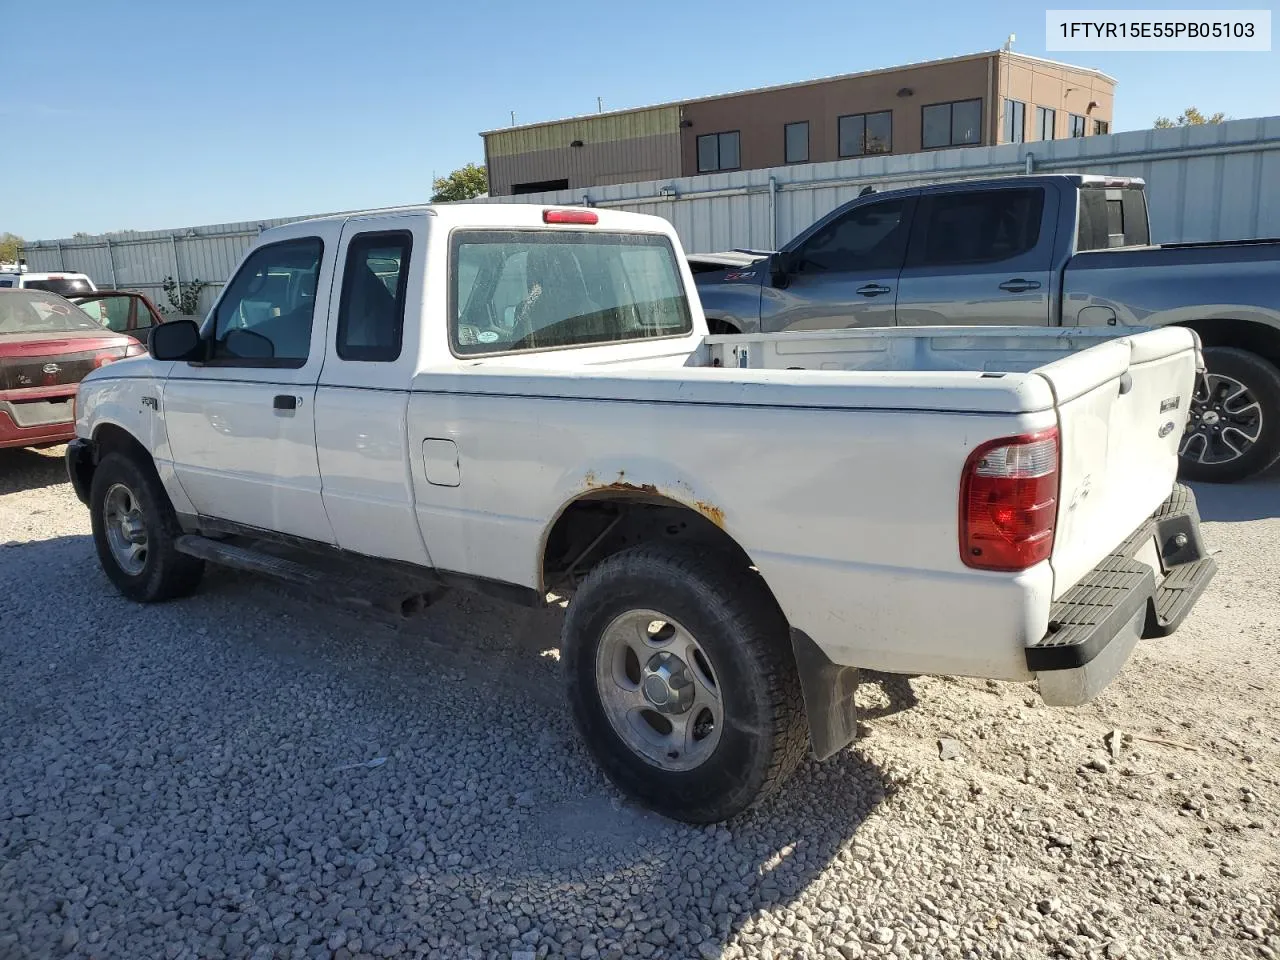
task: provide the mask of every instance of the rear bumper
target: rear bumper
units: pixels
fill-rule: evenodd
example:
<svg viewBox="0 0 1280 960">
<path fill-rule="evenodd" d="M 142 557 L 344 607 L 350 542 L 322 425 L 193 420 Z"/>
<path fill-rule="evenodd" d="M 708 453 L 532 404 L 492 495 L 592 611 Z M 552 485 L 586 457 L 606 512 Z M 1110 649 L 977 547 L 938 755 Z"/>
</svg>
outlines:
<svg viewBox="0 0 1280 960">
<path fill-rule="evenodd" d="M 1027 667 L 1038 676 L 1042 698 L 1050 705 L 1075 706 L 1091 700 L 1116 677 L 1138 640 L 1168 635 L 1177 629 L 1216 572 L 1216 562 L 1206 554 L 1200 533 L 1198 509 L 1191 489 L 1179 484 L 1163 505 L 1113 552 L 1054 604 L 1050 610 L 1049 631 L 1038 642 L 1026 648 Z"/>
<path fill-rule="evenodd" d="M 19 426 L 7 410 L 0 408 L 0 448 L 15 447 L 23 447 L 61 443 L 75 436 L 75 420 L 53 423 L 37 424 L 29 426 Z"/>
</svg>

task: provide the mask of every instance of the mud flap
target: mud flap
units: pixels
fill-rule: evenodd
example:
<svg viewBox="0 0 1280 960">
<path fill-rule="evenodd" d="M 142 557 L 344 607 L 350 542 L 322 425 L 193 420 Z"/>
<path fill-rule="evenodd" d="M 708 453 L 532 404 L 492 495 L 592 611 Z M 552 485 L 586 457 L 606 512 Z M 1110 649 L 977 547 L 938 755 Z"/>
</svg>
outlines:
<svg viewBox="0 0 1280 960">
<path fill-rule="evenodd" d="M 804 631 L 792 629 L 791 633 L 794 654 L 801 683 L 813 752 L 818 761 L 826 760 L 852 742 L 856 736 L 857 716 L 855 697 L 858 684 L 858 671 L 856 667 L 835 665 Z"/>
</svg>

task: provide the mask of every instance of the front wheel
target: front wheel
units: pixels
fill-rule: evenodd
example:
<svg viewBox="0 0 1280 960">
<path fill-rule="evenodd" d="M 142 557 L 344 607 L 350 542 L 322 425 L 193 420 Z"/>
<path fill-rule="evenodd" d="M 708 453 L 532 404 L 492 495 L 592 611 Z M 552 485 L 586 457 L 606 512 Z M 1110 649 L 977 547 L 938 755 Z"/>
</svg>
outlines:
<svg viewBox="0 0 1280 960">
<path fill-rule="evenodd" d="M 190 594 L 198 585 L 204 570 L 203 561 L 178 553 L 174 543 L 181 532 L 170 501 L 155 473 L 123 453 L 110 453 L 103 458 L 94 472 L 89 499 L 94 542 L 103 570 L 123 595 L 138 602 L 155 602 Z"/>
<path fill-rule="evenodd" d="M 1210 347 L 1203 350 L 1207 370 L 1198 379 L 1190 404 L 1189 421 L 1179 450 L 1182 479 L 1226 484 L 1239 481 L 1267 469 L 1280 457 L 1280 373 L 1274 365 L 1250 352 L 1234 347 Z"/>
<path fill-rule="evenodd" d="M 624 792 L 666 816 L 695 823 L 711 823 L 732 817 L 762 800 L 781 784 L 802 759 L 808 742 L 802 699 L 785 620 L 756 574 L 715 553 L 654 544 L 634 547 L 606 559 L 589 574 L 570 604 L 563 637 L 569 699 L 581 734 L 604 771 Z"/>
</svg>

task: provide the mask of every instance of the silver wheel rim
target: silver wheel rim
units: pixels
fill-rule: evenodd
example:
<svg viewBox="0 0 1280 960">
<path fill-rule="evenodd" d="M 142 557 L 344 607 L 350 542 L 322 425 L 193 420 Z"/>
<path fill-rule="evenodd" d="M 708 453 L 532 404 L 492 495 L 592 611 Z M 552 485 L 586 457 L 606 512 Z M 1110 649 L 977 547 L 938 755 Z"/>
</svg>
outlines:
<svg viewBox="0 0 1280 960">
<path fill-rule="evenodd" d="M 1208 372 L 1198 377 L 1191 402 L 1189 419 L 1179 452 L 1182 458 L 1206 465 L 1226 464 L 1246 454 L 1258 440 L 1263 428 L 1263 415 L 1261 405 L 1244 384 L 1234 378 L 1218 373 Z"/>
<path fill-rule="evenodd" d="M 124 572 L 132 576 L 140 574 L 144 568 L 147 560 L 148 548 L 145 519 L 137 499 L 127 486 L 117 483 L 109 488 L 104 498 L 103 513 L 104 528 L 108 544 L 115 561 Z"/>
<path fill-rule="evenodd" d="M 633 753 L 665 771 L 688 771 L 701 765 L 715 752 L 723 727 L 722 695 L 711 659 L 690 632 L 671 618 L 652 610 L 632 610 L 619 615 L 603 631 L 596 655 L 596 682 L 601 704 L 613 729 Z"/>
</svg>

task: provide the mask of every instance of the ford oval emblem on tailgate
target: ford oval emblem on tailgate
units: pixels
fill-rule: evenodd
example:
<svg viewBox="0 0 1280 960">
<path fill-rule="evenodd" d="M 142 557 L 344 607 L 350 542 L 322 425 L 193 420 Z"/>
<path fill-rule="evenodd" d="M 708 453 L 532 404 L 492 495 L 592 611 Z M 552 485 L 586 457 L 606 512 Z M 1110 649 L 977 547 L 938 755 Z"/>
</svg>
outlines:
<svg viewBox="0 0 1280 960">
<path fill-rule="evenodd" d="M 44 373 L 52 375 L 60 372 L 60 366 L 55 363 L 45 363 L 42 369 Z"/>
<path fill-rule="evenodd" d="M 1168 421 L 1160 427 L 1158 434 L 1159 438 L 1163 438 L 1169 435 L 1175 428 L 1175 423 L 1172 421 Z"/>
</svg>

